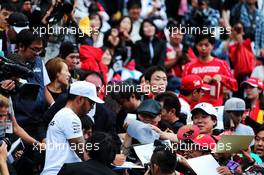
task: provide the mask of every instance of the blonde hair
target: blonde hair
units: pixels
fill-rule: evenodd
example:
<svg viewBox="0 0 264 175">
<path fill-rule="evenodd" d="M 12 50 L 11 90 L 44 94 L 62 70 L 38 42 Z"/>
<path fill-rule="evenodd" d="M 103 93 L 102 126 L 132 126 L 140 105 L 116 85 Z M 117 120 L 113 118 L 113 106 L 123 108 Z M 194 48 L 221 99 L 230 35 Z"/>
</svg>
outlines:
<svg viewBox="0 0 264 175">
<path fill-rule="evenodd" d="M 0 95 L 0 108 L 4 108 L 2 107 L 8 108 L 9 106 L 9 99 L 6 97 L 2 95 Z"/>
</svg>

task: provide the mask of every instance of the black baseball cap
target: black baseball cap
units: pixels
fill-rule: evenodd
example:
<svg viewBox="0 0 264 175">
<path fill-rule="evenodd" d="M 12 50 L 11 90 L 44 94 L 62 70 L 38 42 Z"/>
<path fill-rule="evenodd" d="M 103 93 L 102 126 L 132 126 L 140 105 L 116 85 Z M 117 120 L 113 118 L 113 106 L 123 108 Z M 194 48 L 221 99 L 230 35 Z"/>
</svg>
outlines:
<svg viewBox="0 0 264 175">
<path fill-rule="evenodd" d="M 10 14 L 9 18 L 7 20 L 8 23 L 13 27 L 16 32 L 17 33 L 18 33 L 24 29 L 29 29 L 28 24 L 29 26 L 29 21 L 27 17 L 27 16 L 20 12 L 12 12 L 14 13 Z"/>
</svg>

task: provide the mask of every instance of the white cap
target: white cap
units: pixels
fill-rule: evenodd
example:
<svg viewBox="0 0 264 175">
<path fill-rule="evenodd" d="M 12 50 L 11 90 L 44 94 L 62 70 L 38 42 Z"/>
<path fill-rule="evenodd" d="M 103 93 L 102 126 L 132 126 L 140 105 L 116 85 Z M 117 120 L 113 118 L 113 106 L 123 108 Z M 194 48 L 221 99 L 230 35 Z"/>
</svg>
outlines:
<svg viewBox="0 0 264 175">
<path fill-rule="evenodd" d="M 203 102 L 204 103 L 200 103 L 195 106 L 192 110 L 191 113 L 192 113 L 198 109 L 199 109 L 205 112 L 210 115 L 212 115 L 216 117 L 217 117 L 217 112 L 215 108 L 212 104 Z"/>
<path fill-rule="evenodd" d="M 75 95 L 89 98 L 91 100 L 97 103 L 104 103 L 104 101 L 100 99 L 97 95 L 96 86 L 93 84 L 86 81 L 77 81 L 73 83 L 72 83 L 70 87 L 70 92 L 68 93 Z"/>
</svg>

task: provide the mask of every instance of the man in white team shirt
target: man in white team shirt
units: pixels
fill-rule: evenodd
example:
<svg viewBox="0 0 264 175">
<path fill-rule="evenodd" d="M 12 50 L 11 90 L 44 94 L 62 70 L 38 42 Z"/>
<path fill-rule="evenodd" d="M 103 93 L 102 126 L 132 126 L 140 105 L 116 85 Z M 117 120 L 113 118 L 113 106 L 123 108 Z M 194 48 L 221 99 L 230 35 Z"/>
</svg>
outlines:
<svg viewBox="0 0 264 175">
<path fill-rule="evenodd" d="M 84 81 L 78 81 L 73 83 L 72 83 L 70 87 L 68 99 L 65 107 L 58 111 L 50 123 L 48 128 L 46 142 L 47 140 L 45 163 L 44 169 L 41 175 L 57 175 L 64 163 L 68 163 L 79 162 L 87 159 L 87 155 L 84 151 L 85 142 L 83 136 L 81 122 L 78 116 L 85 116 L 93 107 L 94 103 L 104 103 L 101 99 L 97 97 L 96 88 L 94 84 Z"/>
</svg>

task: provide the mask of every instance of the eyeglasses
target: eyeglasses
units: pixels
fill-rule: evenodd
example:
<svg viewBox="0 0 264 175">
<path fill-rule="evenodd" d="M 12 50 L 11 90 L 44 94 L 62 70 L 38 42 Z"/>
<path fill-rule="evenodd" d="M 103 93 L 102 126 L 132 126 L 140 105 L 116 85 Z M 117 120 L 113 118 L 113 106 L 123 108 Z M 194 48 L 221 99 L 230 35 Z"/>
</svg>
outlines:
<svg viewBox="0 0 264 175">
<path fill-rule="evenodd" d="M 42 53 L 43 49 L 41 48 L 35 48 L 29 47 L 29 49 L 31 49 L 34 53 L 38 54 L 38 55 Z"/>
</svg>

